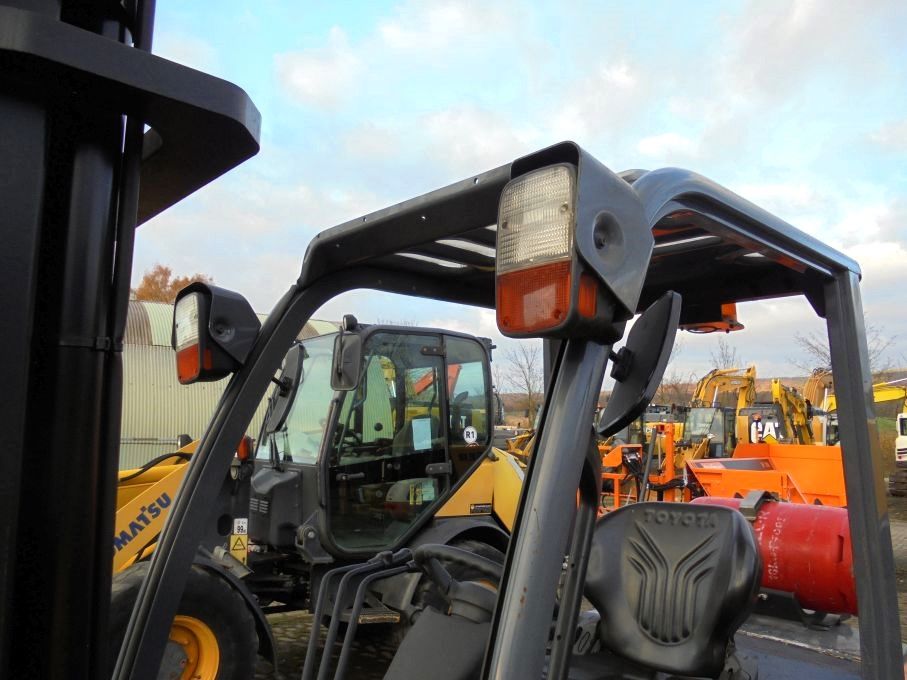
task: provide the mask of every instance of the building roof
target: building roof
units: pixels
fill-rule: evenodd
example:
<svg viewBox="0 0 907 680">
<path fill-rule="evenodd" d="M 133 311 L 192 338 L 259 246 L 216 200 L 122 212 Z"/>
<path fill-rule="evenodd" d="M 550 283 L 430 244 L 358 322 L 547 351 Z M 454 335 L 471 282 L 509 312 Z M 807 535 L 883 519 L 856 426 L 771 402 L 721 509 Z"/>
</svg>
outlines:
<svg viewBox="0 0 907 680">
<path fill-rule="evenodd" d="M 130 300 L 124 342 L 126 344 L 171 347 L 171 330 L 173 315 L 173 304 L 167 303 L 146 301 Z M 300 340 L 336 331 L 340 327 L 337 322 L 311 319 L 304 327 L 299 335 Z M 268 316 L 263 314 L 257 314 L 262 323 Z"/>
</svg>

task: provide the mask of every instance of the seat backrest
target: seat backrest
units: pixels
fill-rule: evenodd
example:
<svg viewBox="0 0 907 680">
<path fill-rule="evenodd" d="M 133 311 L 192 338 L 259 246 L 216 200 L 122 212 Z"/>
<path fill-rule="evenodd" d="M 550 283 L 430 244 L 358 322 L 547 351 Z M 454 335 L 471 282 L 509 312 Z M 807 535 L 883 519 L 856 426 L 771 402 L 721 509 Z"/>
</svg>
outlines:
<svg viewBox="0 0 907 680">
<path fill-rule="evenodd" d="M 722 672 L 732 637 L 753 608 L 761 579 L 761 563 L 751 527 L 740 513 L 730 508 L 673 503 L 641 503 L 625 506 L 604 516 L 596 528 L 587 572 L 586 595 L 602 616 L 600 631 L 603 645 L 615 654 L 643 666 L 678 675 L 716 677 Z"/>
</svg>

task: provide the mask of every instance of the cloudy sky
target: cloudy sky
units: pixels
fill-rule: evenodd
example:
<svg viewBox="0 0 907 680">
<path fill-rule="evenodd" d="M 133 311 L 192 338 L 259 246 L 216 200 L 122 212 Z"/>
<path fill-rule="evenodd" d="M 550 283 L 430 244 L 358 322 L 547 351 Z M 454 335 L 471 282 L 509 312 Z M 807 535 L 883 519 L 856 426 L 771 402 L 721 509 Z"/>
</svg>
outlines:
<svg viewBox="0 0 907 680">
<path fill-rule="evenodd" d="M 907 365 L 907 317 L 902 310 L 907 242 L 907 42 L 903 38 L 907 7 L 903 0 L 776 1 L 768 0 L 685 3 L 404 1 L 344 3 L 263 0 L 220 2 L 215 13 L 208 4 L 159 0 L 154 51 L 159 55 L 233 81 L 248 91 L 263 115 L 262 149 L 258 156 L 138 230 L 134 280 L 159 261 L 180 274 L 203 272 L 247 296 L 257 310 L 266 312 L 297 276 L 307 243 L 319 230 L 513 160 L 520 155 L 564 139 L 573 139 L 614 170 L 684 166 L 713 179 L 857 259 L 863 269 L 863 297 L 870 322 L 896 340 L 890 353 L 895 364 Z M 793 336 L 824 328 L 804 300 L 742 305 L 737 314 L 748 330 L 726 337 L 744 361 L 757 363 L 761 377 L 797 374 L 792 362 L 802 358 Z M 493 312 L 356 292 L 329 303 L 317 316 L 331 319 L 351 311 L 364 321 L 379 319 L 449 327 L 498 338 Z M 707 372 L 718 337 L 684 335 L 676 367 L 695 374 Z"/>
</svg>

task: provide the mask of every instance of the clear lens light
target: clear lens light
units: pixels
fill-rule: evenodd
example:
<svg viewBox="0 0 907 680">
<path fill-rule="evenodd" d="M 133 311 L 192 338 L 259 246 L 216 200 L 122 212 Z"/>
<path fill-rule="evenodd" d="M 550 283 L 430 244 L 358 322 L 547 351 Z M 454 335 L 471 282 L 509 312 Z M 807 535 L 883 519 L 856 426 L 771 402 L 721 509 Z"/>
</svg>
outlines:
<svg viewBox="0 0 907 680">
<path fill-rule="evenodd" d="M 199 342 L 199 301 L 200 293 L 192 293 L 180 299 L 175 308 L 174 315 L 174 320 L 176 347 L 177 352 Z"/>
<path fill-rule="evenodd" d="M 503 191 L 499 206 L 497 237 L 497 274 L 544 263 L 569 258 L 572 250 L 576 185 L 575 171 L 571 166 L 557 165 L 532 172 L 508 184 Z"/>
</svg>

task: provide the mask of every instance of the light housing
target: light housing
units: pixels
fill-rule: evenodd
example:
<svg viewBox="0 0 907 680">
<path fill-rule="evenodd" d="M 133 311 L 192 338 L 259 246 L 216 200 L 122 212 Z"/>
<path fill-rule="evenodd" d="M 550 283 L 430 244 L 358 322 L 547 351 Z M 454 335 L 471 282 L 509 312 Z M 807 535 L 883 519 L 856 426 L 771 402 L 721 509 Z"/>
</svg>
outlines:
<svg viewBox="0 0 907 680">
<path fill-rule="evenodd" d="M 260 328 L 260 321 L 245 298 L 234 292 L 204 283 L 193 283 L 181 290 L 176 299 L 171 338 L 171 343 L 176 355 L 177 377 L 181 384 L 219 380 L 238 369 L 244 362 Z"/>
<path fill-rule="evenodd" d="M 512 166 L 512 179 L 501 192 L 498 214 L 496 258 L 496 306 L 499 331 L 510 337 L 581 337 L 607 342 L 621 337 L 625 322 L 635 313 L 653 243 L 640 202 L 630 185 L 571 143 L 564 143 L 516 161 Z"/>
<path fill-rule="evenodd" d="M 704 334 L 716 332 L 728 333 L 745 329 L 744 325 L 738 321 L 735 303 L 724 303 L 719 306 L 711 305 L 705 308 L 701 307 L 691 306 L 690 310 L 686 311 L 681 321 L 680 329 L 697 334 Z"/>
</svg>

